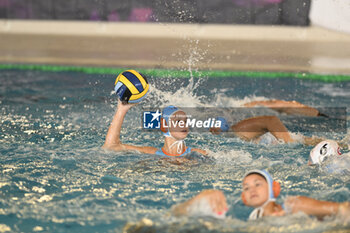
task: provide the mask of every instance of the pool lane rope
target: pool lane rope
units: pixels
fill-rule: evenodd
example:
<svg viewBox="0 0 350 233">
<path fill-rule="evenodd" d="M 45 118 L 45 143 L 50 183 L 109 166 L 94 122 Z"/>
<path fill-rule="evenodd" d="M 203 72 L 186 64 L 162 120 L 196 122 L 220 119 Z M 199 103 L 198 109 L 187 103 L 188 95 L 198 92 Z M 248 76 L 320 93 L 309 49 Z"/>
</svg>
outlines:
<svg viewBox="0 0 350 233">
<path fill-rule="evenodd" d="M 326 74 L 321 74 L 302 72 L 274 72 L 252 71 L 231 71 L 209 70 L 201 70 L 189 72 L 188 70 L 159 69 L 140 69 L 136 68 L 138 71 L 147 76 L 170 78 L 188 78 L 192 77 L 197 78 L 205 77 L 216 78 L 237 77 L 258 78 L 287 78 L 308 79 L 326 82 L 339 82 L 350 81 L 350 75 Z M 99 67 L 69 66 L 48 65 L 32 64 L 0 64 L 0 70 L 33 70 L 53 72 L 81 72 L 89 74 L 115 74 L 115 75 L 133 67 L 121 68 Z"/>
</svg>

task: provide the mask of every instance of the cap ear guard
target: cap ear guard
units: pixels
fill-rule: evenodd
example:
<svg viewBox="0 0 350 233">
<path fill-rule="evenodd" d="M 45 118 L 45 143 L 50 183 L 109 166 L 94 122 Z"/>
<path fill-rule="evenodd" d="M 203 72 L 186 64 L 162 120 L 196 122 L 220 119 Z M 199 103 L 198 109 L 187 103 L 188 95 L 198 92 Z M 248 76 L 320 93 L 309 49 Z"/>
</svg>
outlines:
<svg viewBox="0 0 350 233">
<path fill-rule="evenodd" d="M 338 145 L 337 149 L 337 153 L 338 155 L 342 155 L 340 147 Z"/>
<path fill-rule="evenodd" d="M 281 187 L 279 182 L 275 181 L 273 181 L 272 186 L 273 193 L 275 198 L 277 198 L 279 195 L 281 191 Z"/>
</svg>

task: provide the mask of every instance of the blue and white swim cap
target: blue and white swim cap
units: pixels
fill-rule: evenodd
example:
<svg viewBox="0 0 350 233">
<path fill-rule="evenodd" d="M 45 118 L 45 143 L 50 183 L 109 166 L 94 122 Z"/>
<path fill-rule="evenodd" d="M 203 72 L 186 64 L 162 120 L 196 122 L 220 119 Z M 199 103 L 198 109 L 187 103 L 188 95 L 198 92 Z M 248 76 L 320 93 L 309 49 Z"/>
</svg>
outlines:
<svg viewBox="0 0 350 233">
<path fill-rule="evenodd" d="M 262 176 L 266 179 L 268 185 L 269 193 L 269 198 L 267 201 L 267 202 L 276 200 L 276 199 L 280 193 L 280 186 L 278 182 L 274 181 L 271 175 L 265 170 L 259 170 L 255 169 L 248 172 L 244 175 L 244 178 L 251 174 L 258 174 Z"/>
<path fill-rule="evenodd" d="M 270 202 L 274 202 L 280 193 L 281 187 L 280 189 L 280 184 L 272 179 L 271 175 L 265 170 L 251 170 L 245 174 L 244 178 L 248 176 L 248 175 L 255 174 L 262 175 L 260 176 L 264 177 L 267 182 L 268 186 L 268 199 L 260 206 L 256 208 L 250 213 L 249 218 L 251 220 L 257 219 L 263 217 L 264 211 L 264 206 L 265 206 Z M 244 196 L 242 192 L 242 200 L 245 205 L 246 201 Z"/>
<path fill-rule="evenodd" d="M 162 117 L 165 121 L 167 126 L 168 127 L 166 132 L 163 132 L 164 136 L 170 137 L 171 136 L 170 133 L 169 129 L 170 123 L 170 117 L 175 113 L 181 110 L 176 107 L 171 105 L 166 107 L 165 107 L 162 112 Z"/>
<path fill-rule="evenodd" d="M 223 117 L 217 117 L 216 120 L 221 122 L 221 124 L 220 128 L 222 131 L 223 132 L 227 132 L 229 130 L 229 126 L 226 119 Z"/>
<path fill-rule="evenodd" d="M 325 140 L 316 145 L 310 152 L 309 162 L 312 164 L 320 164 L 329 156 L 341 155 L 340 148 L 337 142 L 332 140 Z"/>
</svg>

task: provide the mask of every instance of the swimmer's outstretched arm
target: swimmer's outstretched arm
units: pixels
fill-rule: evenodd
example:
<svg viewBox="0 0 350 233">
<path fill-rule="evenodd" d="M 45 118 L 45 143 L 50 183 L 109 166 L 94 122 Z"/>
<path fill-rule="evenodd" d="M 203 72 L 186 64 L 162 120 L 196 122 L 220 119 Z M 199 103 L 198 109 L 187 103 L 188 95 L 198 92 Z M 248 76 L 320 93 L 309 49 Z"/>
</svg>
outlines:
<svg viewBox="0 0 350 233">
<path fill-rule="evenodd" d="M 128 151 L 135 150 L 144 153 L 153 154 L 155 153 L 157 149 L 153 147 L 137 146 L 130 145 L 126 144 L 122 144 L 120 140 L 120 134 L 123 122 L 126 114 L 130 108 L 137 104 L 122 104 L 120 100 L 118 103 L 117 110 L 113 118 L 107 133 L 105 141 L 103 148 L 106 149 L 117 151 Z"/>
<path fill-rule="evenodd" d="M 265 101 L 254 101 L 244 104 L 245 107 L 249 107 L 262 106 L 273 109 L 274 110 L 279 112 L 283 112 L 287 114 L 295 115 L 314 116 L 325 116 L 316 109 L 314 108 L 300 103 L 296 101 L 273 100 L 267 100 Z"/>
<path fill-rule="evenodd" d="M 231 126 L 231 130 L 239 137 L 244 140 L 250 141 L 255 139 L 259 137 L 268 132 L 275 136 L 278 140 L 282 140 L 287 143 L 294 142 L 288 130 L 280 120 L 277 116 L 259 116 L 257 117 L 249 118 L 241 121 L 236 124 Z"/>
<path fill-rule="evenodd" d="M 300 103 L 296 101 L 273 100 L 272 100 L 268 100 L 264 101 L 254 101 L 244 104 L 245 107 L 249 107 L 262 106 L 273 109 L 274 110 L 279 112 L 283 112 L 287 114 L 293 115 L 314 116 L 326 116 L 318 111 L 318 110 L 314 108 Z"/>
<path fill-rule="evenodd" d="M 193 212 L 199 212 L 201 207 L 202 208 L 207 209 L 206 206 L 203 207 L 202 205 L 209 205 L 213 213 L 217 215 L 223 215 L 223 213 L 227 212 L 228 208 L 227 204 L 226 199 L 222 191 L 216 190 L 205 190 L 200 193 L 194 197 L 187 201 L 172 207 L 172 213 L 176 216 L 186 215 L 190 215 L 192 211 Z M 201 213 L 201 215 L 209 214 L 210 213 Z M 201 202 L 204 201 L 204 203 Z"/>
<path fill-rule="evenodd" d="M 278 117 L 274 116 L 257 116 L 259 117 L 254 117 L 243 120 L 234 125 L 231 126 L 230 129 L 236 135 L 242 139 L 242 140 L 251 141 L 258 138 L 264 134 L 268 132 L 275 136 L 278 140 L 282 140 L 287 143 L 294 142 L 294 139 L 292 138 L 290 133 Z M 311 137 L 303 136 L 303 140 L 302 143 L 306 145 L 313 146 L 317 145 L 320 141 L 326 140 L 325 138 L 315 137 Z M 221 133 L 221 128 L 210 128 L 210 132 L 217 135 Z M 343 149 L 348 146 L 343 143 L 339 143 Z"/>
<path fill-rule="evenodd" d="M 232 131 L 238 136 L 242 139 L 248 141 L 253 140 L 263 135 L 264 133 L 269 132 L 273 135 L 279 140 L 282 140 L 287 143 L 294 142 L 294 140 L 288 130 L 277 116 L 260 116 L 246 119 L 239 122 L 231 127 Z M 313 146 L 317 145 L 320 141 L 326 140 L 325 138 L 315 137 L 311 137 L 303 136 L 303 140 L 302 143 L 306 145 Z"/>
<path fill-rule="evenodd" d="M 205 150 L 197 148 L 192 148 L 192 152 L 193 151 L 197 152 L 203 155 L 208 155 L 208 152 Z"/>
<path fill-rule="evenodd" d="M 325 217 L 325 216 L 338 215 L 342 217 L 347 217 L 350 221 L 350 202 L 337 203 L 337 202 L 322 201 L 303 196 L 295 196 L 287 198 L 285 202 L 286 209 L 290 209 L 292 213 L 303 212 L 309 215 L 315 216 L 321 219 Z"/>
<path fill-rule="evenodd" d="M 312 137 L 303 136 L 303 144 L 310 146 L 315 146 L 322 141 L 326 140 L 326 138 Z"/>
</svg>

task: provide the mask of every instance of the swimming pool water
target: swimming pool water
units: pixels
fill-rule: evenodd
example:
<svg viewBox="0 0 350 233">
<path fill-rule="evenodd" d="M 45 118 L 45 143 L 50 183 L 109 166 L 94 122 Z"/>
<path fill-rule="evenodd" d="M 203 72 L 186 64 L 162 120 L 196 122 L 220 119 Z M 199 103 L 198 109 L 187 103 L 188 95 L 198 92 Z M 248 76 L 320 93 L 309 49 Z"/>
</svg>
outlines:
<svg viewBox="0 0 350 233">
<path fill-rule="evenodd" d="M 0 74 L 1 131 L 0 138 L 0 232 L 120 232 L 124 231 L 135 232 L 214 232 L 294 231 L 305 232 L 315 232 L 338 229 L 349 229 L 349 225 L 343 223 L 336 218 L 329 218 L 322 222 L 301 214 L 274 219 L 268 218 L 254 223 L 245 221 L 251 210 L 240 202 L 240 183 L 243 175 L 247 170 L 255 168 L 267 168 L 282 185 L 282 199 L 288 195 L 304 195 L 331 201 L 350 201 L 350 176 L 330 174 L 321 169 L 306 166 L 309 152 L 312 148 L 299 143 L 268 146 L 245 142 L 235 138 L 217 136 L 206 133 L 191 133 L 186 140 L 187 145 L 208 150 L 210 158 L 194 157 L 188 165 L 170 163 L 156 156 L 137 153 L 120 153 L 101 150 L 110 121 L 116 108 L 116 97 L 112 93 L 115 75 L 90 75 L 82 73 L 66 72 L 55 73 L 34 71 L 2 70 Z M 260 99 L 275 99 L 294 100 L 317 107 L 347 107 L 350 103 L 350 82 L 328 83 L 287 78 L 275 79 L 233 77 L 229 78 L 210 78 L 200 79 L 164 78 L 150 77 L 151 90 L 147 99 L 130 110 L 123 125 L 122 141 L 129 144 L 161 147 L 163 140 L 161 133 L 141 131 L 141 113 L 144 108 L 171 104 L 181 107 L 237 107 L 248 101 Z M 208 187 L 223 190 L 231 207 L 225 220 L 217 220 L 206 218 L 174 218 L 168 214 L 172 205 L 182 202 Z M 347 133 L 325 132 L 321 136 L 339 140 L 345 137 Z M 287 126 L 293 131 L 293 125 Z"/>
</svg>

